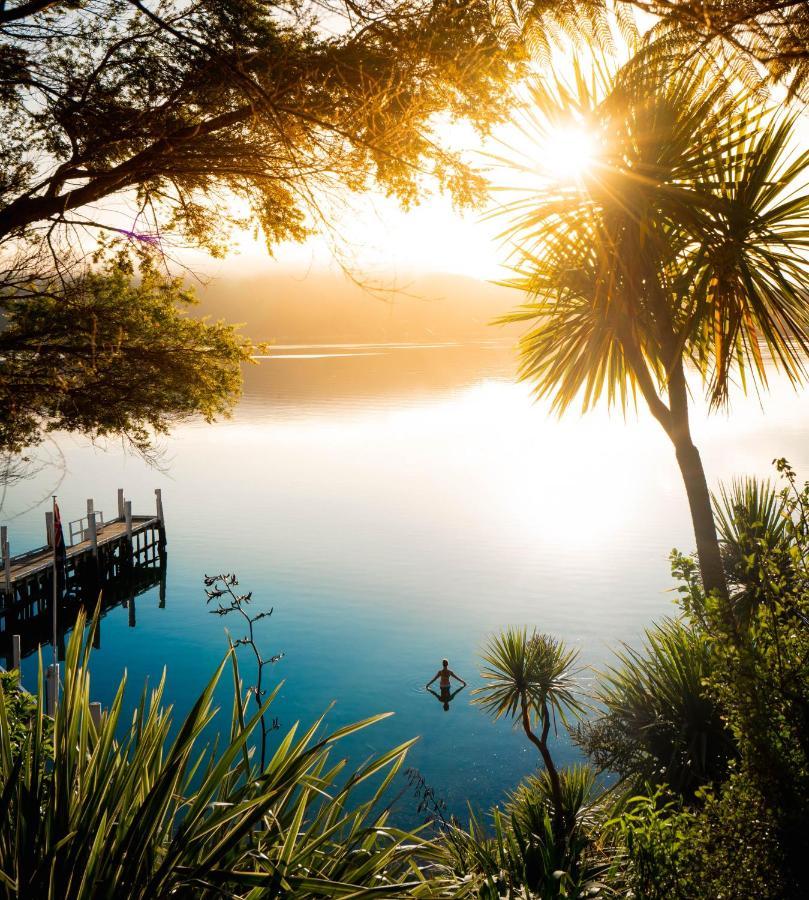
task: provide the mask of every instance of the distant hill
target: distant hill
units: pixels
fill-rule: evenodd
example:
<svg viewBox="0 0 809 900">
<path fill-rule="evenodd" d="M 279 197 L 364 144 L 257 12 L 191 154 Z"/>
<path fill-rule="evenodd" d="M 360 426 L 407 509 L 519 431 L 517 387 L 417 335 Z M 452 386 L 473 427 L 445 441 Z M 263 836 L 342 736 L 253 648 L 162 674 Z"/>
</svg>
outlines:
<svg viewBox="0 0 809 900">
<path fill-rule="evenodd" d="M 244 324 L 244 332 L 257 341 L 270 341 L 274 343 L 433 342 L 512 341 L 516 333 L 513 327 L 490 326 L 490 322 L 520 303 L 522 298 L 517 292 L 464 276 L 447 274 L 420 276 L 409 282 L 398 284 L 400 291 L 382 294 L 365 290 L 338 273 L 315 271 L 303 277 L 281 274 L 240 279 L 221 278 L 198 290 L 200 298 L 200 313 Z"/>
</svg>

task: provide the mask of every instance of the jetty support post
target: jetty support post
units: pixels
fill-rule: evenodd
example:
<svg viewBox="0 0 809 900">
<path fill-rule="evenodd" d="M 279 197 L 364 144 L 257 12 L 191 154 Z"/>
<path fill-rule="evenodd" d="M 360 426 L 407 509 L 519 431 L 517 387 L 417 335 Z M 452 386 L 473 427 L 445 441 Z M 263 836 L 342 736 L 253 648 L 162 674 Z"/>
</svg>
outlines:
<svg viewBox="0 0 809 900">
<path fill-rule="evenodd" d="M 123 520 L 125 515 L 125 503 L 124 490 L 120 487 L 117 491 L 117 502 L 118 518 Z"/>
<path fill-rule="evenodd" d="M 133 536 L 132 513 L 132 508 L 131 501 L 126 500 L 124 506 L 124 518 L 126 529 L 126 539 L 122 547 L 123 557 L 122 563 L 126 567 L 131 566 L 133 561 Z"/>
<path fill-rule="evenodd" d="M 21 638 L 19 634 L 12 634 L 12 668 L 19 672 L 21 667 Z"/>
<path fill-rule="evenodd" d="M 4 592 L 8 595 L 11 591 L 11 569 L 10 552 L 8 538 L 8 531 L 7 526 L 0 526 L 0 551 L 2 554 L 4 563 L 3 584 Z"/>
<path fill-rule="evenodd" d="M 164 552 L 161 557 L 159 568 L 160 575 L 159 588 L 159 609 L 165 609 L 166 605 L 166 557 Z"/>
<path fill-rule="evenodd" d="M 101 703 L 97 701 L 94 701 L 89 704 L 90 717 L 97 732 L 100 730 L 102 722 L 102 710 Z"/>
<path fill-rule="evenodd" d="M 92 498 L 87 498 L 88 537 L 94 557 L 98 557 L 98 546 L 96 521 L 94 507 L 94 502 Z"/>
<path fill-rule="evenodd" d="M 88 522 L 86 534 L 86 539 L 90 542 L 91 556 L 86 560 L 85 589 L 93 596 L 97 596 L 101 581 L 101 577 L 95 512 L 93 499 L 87 498 L 87 518 Z"/>
<path fill-rule="evenodd" d="M 59 670 L 58 666 L 53 664 L 47 667 L 46 678 L 46 694 L 47 714 L 52 717 L 55 715 L 59 688 Z"/>
<path fill-rule="evenodd" d="M 162 491 L 159 487 L 155 489 L 156 507 L 156 514 L 158 521 L 158 552 L 161 556 L 165 553 L 166 541 L 164 512 L 162 498 Z"/>
</svg>

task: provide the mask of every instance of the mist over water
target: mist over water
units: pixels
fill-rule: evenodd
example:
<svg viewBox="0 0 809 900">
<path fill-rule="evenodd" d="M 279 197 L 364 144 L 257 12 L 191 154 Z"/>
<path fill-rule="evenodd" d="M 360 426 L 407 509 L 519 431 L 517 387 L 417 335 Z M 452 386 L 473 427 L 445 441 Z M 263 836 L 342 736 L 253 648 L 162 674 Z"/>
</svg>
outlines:
<svg viewBox="0 0 809 900">
<path fill-rule="evenodd" d="M 66 477 L 51 468 L 9 487 L 0 518 L 9 528 L 13 553 L 43 543 L 47 499 L 56 489 L 65 521 L 81 516 L 88 496 L 111 518 L 118 486 L 124 488 L 136 514 L 153 510 L 153 488 L 162 488 L 168 538 L 167 607 L 159 610 L 156 588 L 136 599 L 136 627 L 130 628 L 128 610 L 114 608 L 102 621 L 101 648 L 94 660 L 94 697 L 108 704 L 124 667 L 129 672 L 132 702 L 146 677 L 154 684 L 168 666 L 167 696 L 180 714 L 186 711 L 226 649 L 225 624 L 241 634 L 236 621 L 208 614 L 202 584 L 204 573 L 236 572 L 258 607 L 275 609 L 258 627 L 265 656 L 284 651 L 270 678 L 285 680 L 273 712 L 284 728 L 299 719 L 306 725 L 336 700 L 327 720 L 334 727 L 385 710 L 396 715 L 346 743 L 355 763 L 418 734 L 410 759 L 454 812 L 463 814 L 467 800 L 479 808 L 495 802 L 538 762 L 522 734 L 490 721 L 469 703 L 479 681 L 477 652 L 489 634 L 507 624 L 524 624 L 553 633 L 579 648 L 583 665 L 602 666 L 620 641 L 635 641 L 656 618 L 676 612 L 667 558 L 672 546 L 689 551 L 693 544 L 687 506 L 672 448 L 650 416 L 594 413 L 557 420 L 514 379 L 516 360 L 511 346 L 487 342 L 422 346 L 383 343 L 276 346 L 246 372 L 244 398 L 231 421 L 182 425 L 165 444 L 162 472 L 114 446 L 96 449 L 81 439 L 61 438 Z M 802 476 L 809 476 L 809 411 L 804 400 L 775 375 L 762 409 L 755 398 L 734 401 L 730 414 L 705 419 L 697 391 L 693 431 L 712 484 L 742 474 L 770 474 L 772 457 L 787 456 Z M 444 658 L 471 684 L 453 699 L 448 711 L 423 688 Z M 576 751 L 561 738 L 556 752 L 563 763 L 576 759 Z M 24 683 L 34 686 L 36 659 L 24 663 Z M 225 678 L 218 699 L 229 711 L 231 686 Z M 415 819 L 415 803 L 404 797 L 402 817 Z"/>
</svg>

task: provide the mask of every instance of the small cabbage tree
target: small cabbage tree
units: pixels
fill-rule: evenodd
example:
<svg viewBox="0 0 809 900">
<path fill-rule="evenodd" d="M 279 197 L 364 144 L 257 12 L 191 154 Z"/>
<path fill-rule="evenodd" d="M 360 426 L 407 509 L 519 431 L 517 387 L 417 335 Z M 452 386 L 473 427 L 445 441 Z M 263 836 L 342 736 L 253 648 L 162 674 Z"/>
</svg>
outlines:
<svg viewBox="0 0 809 900">
<path fill-rule="evenodd" d="M 538 749 L 548 774 L 553 810 L 554 829 L 559 836 L 572 824 L 567 821 L 561 779 L 550 752 L 548 741 L 552 724 L 558 719 L 566 725 L 568 712 L 579 714 L 583 708 L 577 697 L 575 678 L 577 651 L 569 649 L 560 641 L 548 635 L 510 627 L 490 640 L 482 655 L 485 665 L 481 672 L 486 685 L 474 691 L 475 702 L 495 719 L 506 717 L 521 725 L 527 737 Z"/>
<path fill-rule="evenodd" d="M 710 645 L 699 631 L 680 619 L 667 619 L 646 631 L 645 647 L 638 650 L 626 645 L 616 655 L 616 662 L 600 674 L 595 700 L 603 712 L 579 726 L 576 738 L 601 771 L 618 772 L 621 785 L 627 795 L 643 792 L 648 785 L 665 785 L 691 802 L 701 786 L 728 778 L 728 763 L 736 757 L 736 748 L 719 706 L 706 685 L 706 680 L 712 675 L 715 661 Z"/>
</svg>

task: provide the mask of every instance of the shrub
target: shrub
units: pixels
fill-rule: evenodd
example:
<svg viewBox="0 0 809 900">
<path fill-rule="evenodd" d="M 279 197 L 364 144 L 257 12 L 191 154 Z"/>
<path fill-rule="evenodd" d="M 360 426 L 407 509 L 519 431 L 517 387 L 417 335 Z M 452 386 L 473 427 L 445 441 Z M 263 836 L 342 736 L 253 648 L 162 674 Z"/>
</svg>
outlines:
<svg viewBox="0 0 809 900">
<path fill-rule="evenodd" d="M 700 791 L 701 806 L 698 811 L 683 806 L 680 799 L 660 792 L 632 798 L 623 813 L 607 826 L 618 833 L 626 852 L 621 886 L 639 900 L 782 900 L 797 896 L 785 875 L 783 855 L 772 820 L 763 801 L 747 778 L 735 774 L 716 794 L 709 790 Z"/>
<path fill-rule="evenodd" d="M 639 651 L 626 646 L 617 655 L 617 663 L 601 673 L 595 699 L 603 710 L 601 714 L 582 724 L 575 733 L 576 740 L 602 770 L 617 772 L 629 793 L 639 793 L 647 785 L 668 785 L 672 790 L 690 800 L 701 785 L 726 778 L 728 762 L 737 754 L 732 735 L 723 721 L 717 702 L 704 684 L 714 667 L 712 648 L 699 630 L 678 619 L 668 619 L 646 632 L 646 646 Z"/>
<path fill-rule="evenodd" d="M 0 728 L 8 734 L 9 751 L 12 759 L 16 759 L 29 734 L 36 712 L 36 699 L 21 688 L 18 670 L 10 671 L 0 671 L 0 708 L 3 712 L 4 719 L 0 720 Z"/>
<path fill-rule="evenodd" d="M 683 606 L 692 623 L 705 635 L 715 662 L 705 685 L 722 711 L 738 747 L 741 773 L 748 783 L 748 790 L 761 799 L 783 854 L 781 864 L 786 885 L 797 896 L 809 896 L 809 873 L 805 865 L 809 849 L 809 822 L 805 805 L 809 792 L 809 484 L 799 485 L 794 471 L 785 460 L 777 460 L 777 467 L 787 482 L 776 496 L 764 485 L 753 486 L 751 482 L 736 482 L 719 501 L 726 558 L 732 561 L 733 590 L 730 609 L 717 597 L 705 595 L 692 559 L 674 555 L 674 571 L 681 577 Z"/>
</svg>

